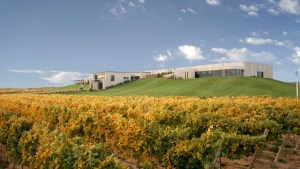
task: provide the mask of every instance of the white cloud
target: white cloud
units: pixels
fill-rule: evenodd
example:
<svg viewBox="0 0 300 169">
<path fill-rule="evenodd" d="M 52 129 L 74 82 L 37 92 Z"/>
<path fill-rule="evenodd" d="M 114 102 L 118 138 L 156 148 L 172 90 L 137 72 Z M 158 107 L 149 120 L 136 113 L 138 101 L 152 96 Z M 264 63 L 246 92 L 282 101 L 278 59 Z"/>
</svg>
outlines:
<svg viewBox="0 0 300 169">
<path fill-rule="evenodd" d="M 167 54 L 160 54 L 157 56 L 153 57 L 154 60 L 158 62 L 165 62 L 170 60 L 173 59 L 172 56 L 171 50 L 170 52 L 168 49 Z"/>
<path fill-rule="evenodd" d="M 109 10 L 110 14 L 114 16 L 115 19 L 117 19 L 121 20 L 123 17 L 125 15 L 134 8 L 142 7 L 143 4 L 145 4 L 145 0 L 139 0 L 135 1 L 131 0 L 117 0 L 110 6 Z"/>
<path fill-rule="evenodd" d="M 286 32 L 285 30 L 282 34 L 285 36 L 289 35 L 288 34 L 287 30 Z"/>
<path fill-rule="evenodd" d="M 186 8 L 188 9 L 182 9 L 181 12 L 186 13 L 188 12 L 193 14 L 197 14 L 197 12 L 190 8 Z"/>
<path fill-rule="evenodd" d="M 249 12 L 248 13 L 249 16 L 257 17 L 258 15 L 258 13 L 254 11 L 251 11 Z"/>
<path fill-rule="evenodd" d="M 284 12 L 286 12 L 291 14 L 300 15 L 300 8 L 299 1 L 297 0 L 280 0 L 279 4 L 278 4 L 280 9 Z"/>
<path fill-rule="evenodd" d="M 92 76 L 91 74 L 84 74 L 77 72 L 56 71 L 55 70 L 49 71 L 38 70 L 32 69 L 26 70 L 14 69 L 10 69 L 9 72 L 28 74 L 35 74 L 40 75 L 42 79 L 46 80 L 51 83 L 71 83 L 75 80 L 81 79 L 85 79 Z"/>
<path fill-rule="evenodd" d="M 276 4 L 278 3 L 273 0 L 266 0 L 270 3 L 272 4 Z"/>
<path fill-rule="evenodd" d="M 145 0 L 139 0 L 139 3 L 144 4 L 145 2 Z"/>
<path fill-rule="evenodd" d="M 170 58 L 172 55 L 171 51 L 168 50 L 167 53 Z"/>
<path fill-rule="evenodd" d="M 195 60 L 203 60 L 206 58 L 202 55 L 202 51 L 200 47 L 196 47 L 191 45 L 181 45 L 183 46 L 178 46 L 178 49 L 180 53 L 184 55 L 186 59 L 190 61 Z"/>
<path fill-rule="evenodd" d="M 280 12 L 274 9 L 270 8 L 268 10 L 269 13 L 275 15 L 279 15 L 280 13 Z"/>
<path fill-rule="evenodd" d="M 128 5 L 132 7 L 136 7 L 136 5 L 131 1 L 129 1 Z"/>
<path fill-rule="evenodd" d="M 294 54 L 290 57 L 288 59 L 294 63 L 296 64 L 300 64 L 300 48 L 298 47 L 294 47 L 293 50 L 294 50 Z"/>
<path fill-rule="evenodd" d="M 213 6 L 220 5 L 220 0 L 206 0 L 206 3 Z"/>
<path fill-rule="evenodd" d="M 248 5 L 250 6 L 240 4 L 240 8 L 244 11 L 246 12 L 253 11 L 258 11 L 259 10 L 256 6 L 252 5 Z"/>
<path fill-rule="evenodd" d="M 41 70 L 33 70 L 35 69 L 26 70 L 12 69 L 8 70 L 11 72 L 19 73 L 32 74 L 46 74 L 46 72 Z"/>
<path fill-rule="evenodd" d="M 86 75 L 83 74 L 78 72 L 72 72 L 56 71 L 51 71 L 52 73 L 53 74 L 49 77 L 43 77 L 44 80 L 46 80 L 51 83 L 72 83 L 74 80 L 86 78 Z"/>
<path fill-rule="evenodd" d="M 241 42 L 250 44 L 255 45 L 271 44 L 273 44 L 279 46 L 284 46 L 285 44 L 286 43 L 277 40 L 267 39 L 260 38 L 254 37 L 250 37 L 248 38 L 243 39 L 245 40 L 240 39 Z"/>
<path fill-rule="evenodd" d="M 272 53 L 263 51 L 258 53 L 253 52 L 249 50 L 246 48 L 235 48 L 228 50 L 229 49 L 219 48 L 212 48 L 211 50 L 214 52 L 219 53 L 225 55 L 225 56 L 220 59 L 216 60 L 216 61 L 220 62 L 227 61 L 253 61 L 253 60 L 261 62 L 265 62 L 276 61 L 276 59 L 274 55 Z"/>
<path fill-rule="evenodd" d="M 168 60 L 169 58 L 169 56 L 167 55 L 159 54 L 159 55 L 154 57 L 154 61 L 155 60 L 159 62 L 164 62 Z"/>
<path fill-rule="evenodd" d="M 115 16 L 118 17 L 119 17 L 127 13 L 127 11 L 125 7 L 121 4 L 116 4 L 115 6 L 110 9 L 110 13 Z"/>
<path fill-rule="evenodd" d="M 250 35 L 254 37 L 260 37 L 263 33 L 265 35 L 269 35 L 269 32 L 267 31 L 258 31 L 254 32 L 251 32 Z"/>
<path fill-rule="evenodd" d="M 249 6 L 241 4 L 240 5 L 240 9 L 245 12 L 248 12 L 246 13 L 250 16 L 257 17 L 258 15 L 259 8 L 253 5 L 249 5 Z"/>
<path fill-rule="evenodd" d="M 270 34 L 269 33 L 268 31 L 263 31 L 262 33 L 266 35 Z"/>
<path fill-rule="evenodd" d="M 193 9 L 189 8 L 188 7 L 187 11 L 193 14 L 197 14 Z"/>
</svg>

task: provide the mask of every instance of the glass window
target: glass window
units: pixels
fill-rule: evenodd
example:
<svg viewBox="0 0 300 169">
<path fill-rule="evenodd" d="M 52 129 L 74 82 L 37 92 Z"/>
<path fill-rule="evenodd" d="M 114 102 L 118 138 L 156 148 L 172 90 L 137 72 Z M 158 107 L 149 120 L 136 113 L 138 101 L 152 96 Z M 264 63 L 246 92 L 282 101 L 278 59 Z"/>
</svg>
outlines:
<svg viewBox="0 0 300 169">
<path fill-rule="evenodd" d="M 225 76 L 243 76 L 244 72 L 244 70 L 240 69 L 227 69 L 229 70 L 225 70 Z"/>
<path fill-rule="evenodd" d="M 240 69 L 228 69 L 226 70 L 220 70 L 204 71 L 196 71 L 195 74 L 195 78 L 214 77 L 221 77 L 225 75 L 226 76 L 243 76 L 244 74 L 244 70 Z"/>
<path fill-rule="evenodd" d="M 262 78 L 264 77 L 264 73 L 262 72 L 257 72 L 257 77 Z"/>
<path fill-rule="evenodd" d="M 115 80 L 115 76 L 113 75 L 111 75 L 111 81 L 114 81 Z"/>
</svg>

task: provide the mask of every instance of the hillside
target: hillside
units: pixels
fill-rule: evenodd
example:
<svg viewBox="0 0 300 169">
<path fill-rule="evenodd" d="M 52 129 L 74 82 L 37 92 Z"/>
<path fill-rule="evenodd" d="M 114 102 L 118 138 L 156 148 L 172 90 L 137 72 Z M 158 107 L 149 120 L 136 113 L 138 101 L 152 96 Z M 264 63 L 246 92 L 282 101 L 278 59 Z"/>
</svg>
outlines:
<svg viewBox="0 0 300 169">
<path fill-rule="evenodd" d="M 56 88 L 52 88 L 51 91 L 60 91 L 75 90 L 80 90 L 81 87 L 83 87 L 83 90 L 88 90 L 89 88 L 89 84 L 82 84 L 84 85 L 78 84 L 71 84 L 73 85 L 69 85 L 61 87 Z"/>
<path fill-rule="evenodd" d="M 160 78 L 139 80 L 134 82 L 122 85 L 111 89 L 89 92 L 90 91 L 80 92 L 76 94 L 89 95 L 116 96 L 205 96 L 209 97 L 214 96 L 269 96 L 273 97 L 286 96 L 295 97 L 295 87 L 288 83 L 283 82 L 270 79 L 264 79 L 252 77 L 223 77 L 221 78 L 206 78 L 198 79 L 176 80 L 169 80 Z"/>
</svg>

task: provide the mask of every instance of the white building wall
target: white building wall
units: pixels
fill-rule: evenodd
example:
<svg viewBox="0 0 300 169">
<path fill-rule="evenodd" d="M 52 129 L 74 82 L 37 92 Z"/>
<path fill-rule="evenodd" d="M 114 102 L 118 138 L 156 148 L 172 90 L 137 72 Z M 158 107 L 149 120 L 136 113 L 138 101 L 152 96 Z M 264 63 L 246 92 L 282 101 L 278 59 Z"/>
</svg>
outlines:
<svg viewBox="0 0 300 169">
<path fill-rule="evenodd" d="M 147 71 L 145 72 L 150 72 L 152 74 L 158 74 L 170 72 L 174 72 L 174 68 L 168 68 L 170 69 L 165 69 L 153 70 Z"/>
<path fill-rule="evenodd" d="M 141 80 L 142 79 L 143 79 L 147 77 L 147 75 L 151 75 L 151 72 L 134 72 L 130 74 L 132 75 L 130 76 L 139 76 Z"/>
<path fill-rule="evenodd" d="M 127 79 L 128 80 L 130 81 L 131 75 L 131 73 L 115 72 L 105 72 L 105 77 L 103 81 L 103 89 L 105 89 L 109 87 L 114 86 L 118 84 L 124 83 Z M 112 76 L 114 76 L 114 80 L 112 82 L 111 77 Z"/>
<path fill-rule="evenodd" d="M 273 78 L 273 73 L 272 66 L 270 65 L 254 63 L 249 62 L 245 62 L 243 63 L 244 65 L 244 70 L 245 68 L 244 76 L 257 76 L 257 72 L 264 72 L 264 78 Z"/>
<path fill-rule="evenodd" d="M 187 67 L 185 68 L 175 68 L 174 73 L 175 78 L 178 79 L 186 79 L 195 78 L 195 70 L 192 68 Z"/>
<path fill-rule="evenodd" d="M 138 76 L 140 80 L 141 79 L 146 78 L 146 76 L 152 74 L 149 72 L 105 72 L 105 78 L 103 80 L 103 89 L 123 83 L 126 81 L 131 81 L 131 77 Z M 111 76 L 113 75 L 114 77 L 114 81 L 111 80 Z"/>
<path fill-rule="evenodd" d="M 228 63 L 223 63 L 217 64 L 205 65 L 186 67 L 181 67 L 169 69 L 163 69 L 150 71 L 155 73 L 158 72 L 160 73 L 169 72 L 171 69 L 177 79 L 179 78 L 182 79 L 195 78 L 195 72 L 198 71 L 204 71 L 221 70 L 236 69 L 240 69 L 244 70 L 244 76 L 257 76 L 257 72 L 264 72 L 264 78 L 273 78 L 273 73 L 272 66 L 270 65 L 256 63 L 248 62 L 232 62 Z"/>
</svg>

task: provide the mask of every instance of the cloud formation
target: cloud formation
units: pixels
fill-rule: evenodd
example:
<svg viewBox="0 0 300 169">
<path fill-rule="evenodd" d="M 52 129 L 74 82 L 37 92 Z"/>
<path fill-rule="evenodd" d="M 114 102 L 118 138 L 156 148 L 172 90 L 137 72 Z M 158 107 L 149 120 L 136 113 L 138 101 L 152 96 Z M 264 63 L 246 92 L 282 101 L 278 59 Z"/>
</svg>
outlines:
<svg viewBox="0 0 300 169">
<path fill-rule="evenodd" d="M 191 45 L 181 45 L 183 46 L 178 46 L 178 49 L 180 53 L 184 55 L 186 59 L 190 61 L 197 60 L 205 60 L 205 58 L 202 54 L 202 51 L 200 47 L 196 47 Z"/>
<path fill-rule="evenodd" d="M 269 8 L 268 11 L 269 13 L 275 15 L 279 15 L 281 13 L 279 11 L 272 8 Z"/>
<path fill-rule="evenodd" d="M 164 62 L 168 60 L 168 55 L 159 54 L 159 55 L 154 57 L 154 61 L 155 60 L 159 62 Z"/>
<path fill-rule="evenodd" d="M 128 5 L 132 7 L 136 7 L 136 6 L 131 0 L 130 2 L 129 0 Z"/>
<path fill-rule="evenodd" d="M 33 70 L 35 69 L 26 70 L 12 69 L 8 70 L 11 72 L 19 73 L 32 74 L 46 74 L 46 72 L 41 70 Z"/>
<path fill-rule="evenodd" d="M 293 48 L 294 52 L 293 55 L 288 58 L 289 60 L 296 64 L 300 64 L 300 48 L 299 47 L 295 47 Z"/>
<path fill-rule="evenodd" d="M 127 14 L 127 11 L 125 7 L 124 8 L 123 4 L 115 4 L 114 7 L 110 8 L 110 10 L 109 10 L 111 14 L 115 16 L 116 17 L 120 17 L 120 16 L 125 14 L 126 12 Z"/>
<path fill-rule="evenodd" d="M 219 48 L 212 48 L 211 50 L 214 52 L 219 53 L 225 55 L 225 56 L 215 61 L 221 62 L 228 61 L 252 61 L 254 60 L 260 62 L 267 62 L 276 61 L 276 59 L 274 55 L 272 53 L 263 51 L 258 53 L 253 52 L 249 50 L 246 48 L 235 48 L 228 50 L 229 49 Z"/>
<path fill-rule="evenodd" d="M 206 0 L 206 3 L 213 6 L 220 5 L 220 0 Z"/>
<path fill-rule="evenodd" d="M 164 62 L 168 61 L 172 59 L 172 55 L 171 50 L 170 52 L 168 49 L 167 54 L 160 54 L 157 56 L 153 57 L 155 61 L 160 62 Z"/>
<path fill-rule="evenodd" d="M 186 8 L 188 9 L 182 9 L 181 12 L 186 13 L 198 14 L 197 13 L 197 12 L 190 8 Z"/>
<path fill-rule="evenodd" d="M 279 46 L 284 46 L 285 44 L 286 43 L 276 40 L 270 39 L 266 39 L 254 37 L 249 37 L 247 38 L 243 39 L 245 40 L 240 39 L 241 42 L 250 44 L 255 45 L 269 44 L 273 44 Z"/>
<path fill-rule="evenodd" d="M 109 12 L 117 19 L 122 19 L 122 17 L 130 11 L 130 8 L 140 7 L 144 4 L 145 4 L 146 1 L 144 0 L 138 0 L 135 2 L 131 0 L 130 1 L 126 0 L 117 0 L 116 2 L 111 5 L 113 6 L 109 8 Z"/>
<path fill-rule="evenodd" d="M 58 71 L 47 71 L 31 69 L 27 70 L 13 69 L 11 69 L 8 71 L 16 73 L 29 74 L 41 75 L 42 76 L 41 78 L 51 83 L 55 83 L 59 84 L 60 83 L 62 84 L 71 83 L 75 80 L 82 79 L 87 79 L 85 78 L 92 76 L 89 74 L 84 74 L 77 72 Z"/>
<path fill-rule="evenodd" d="M 247 12 L 248 15 L 253 17 L 257 17 L 258 15 L 259 8 L 254 5 L 249 5 L 249 6 L 241 4 L 240 5 L 240 9 L 245 12 Z"/>
<path fill-rule="evenodd" d="M 300 8 L 299 1 L 297 0 L 280 0 L 279 4 L 278 5 L 280 9 L 284 12 L 290 13 L 291 14 L 300 15 Z"/>
<path fill-rule="evenodd" d="M 139 3 L 144 4 L 145 2 L 145 0 L 139 0 Z"/>
<path fill-rule="evenodd" d="M 274 1 L 276 0 L 266 0 L 270 3 L 273 4 L 278 4 Z"/>
<path fill-rule="evenodd" d="M 51 71 L 52 75 L 48 77 L 43 77 L 44 80 L 46 80 L 51 83 L 71 83 L 75 80 L 82 79 L 87 77 L 88 76 L 78 72 L 73 72 L 57 71 Z"/>
</svg>

